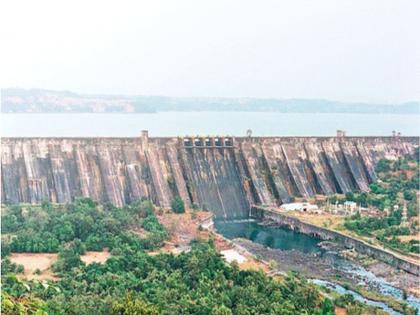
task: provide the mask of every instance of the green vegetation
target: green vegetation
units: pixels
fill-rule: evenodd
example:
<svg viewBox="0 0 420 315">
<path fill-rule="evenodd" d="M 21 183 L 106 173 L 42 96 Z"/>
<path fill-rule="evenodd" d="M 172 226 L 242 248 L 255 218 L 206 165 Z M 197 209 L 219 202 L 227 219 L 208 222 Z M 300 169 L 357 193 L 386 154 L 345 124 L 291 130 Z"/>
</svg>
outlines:
<svg viewBox="0 0 420 315">
<path fill-rule="evenodd" d="M 370 185 L 370 192 L 354 193 L 350 192 L 345 195 L 345 199 L 337 196 L 333 196 L 328 199 L 333 204 L 337 201 L 342 204 L 345 201 L 355 201 L 363 207 L 371 206 L 383 210 L 387 208 L 391 209 L 396 205 L 401 205 L 404 200 L 407 204 L 408 212 L 408 217 L 417 217 L 419 213 L 416 194 L 419 189 L 419 162 L 416 155 L 415 157 L 407 156 L 394 161 L 386 160 L 383 159 L 379 161 L 375 170 L 378 176 L 378 180 Z"/>
<path fill-rule="evenodd" d="M 14 275 L 8 274 L 3 276 L 3 291 L 10 299 L 19 300 L 30 299 L 38 301 L 43 309 L 49 314 L 332 314 L 328 303 L 319 307 L 322 302 L 317 289 L 303 279 L 293 276 L 288 277 L 282 282 L 274 280 L 257 271 L 240 271 L 238 266 L 228 266 L 216 251 L 211 243 L 195 242 L 191 252 L 175 256 L 171 254 L 162 254 L 152 257 L 141 251 L 136 252 L 128 248 L 119 255 L 114 255 L 103 264 L 81 265 L 62 274 L 61 280 L 51 286 L 46 286 L 37 281 L 21 282 Z"/>
<path fill-rule="evenodd" d="M 332 301 L 328 298 L 325 298 L 321 306 L 321 313 L 327 315 L 331 315 L 335 314 L 334 310 L 334 306 Z"/>
<path fill-rule="evenodd" d="M 80 255 L 84 254 L 85 250 L 83 244 L 78 248 L 77 243 L 81 241 L 76 239 L 73 243 L 66 246 L 60 250 L 57 262 L 53 266 L 53 270 L 58 273 L 68 271 L 75 267 L 77 267 L 83 264 L 81 260 Z"/>
<path fill-rule="evenodd" d="M 347 229 L 358 232 L 360 234 L 366 235 L 370 235 L 371 231 L 382 230 L 383 235 L 396 233 L 394 235 L 409 235 L 409 229 L 404 227 L 400 227 L 401 221 L 401 210 L 397 210 L 392 212 L 389 216 L 381 218 L 375 217 L 362 217 L 359 212 L 347 219 L 344 225 Z"/>
<path fill-rule="evenodd" d="M 111 313 L 115 315 L 130 315 L 134 314 L 149 315 L 158 315 L 159 313 L 157 307 L 153 305 L 146 303 L 140 299 L 133 299 L 132 294 L 128 293 L 126 297 L 117 301 L 112 304 L 112 309 Z"/>
<path fill-rule="evenodd" d="M 155 218 L 153 205 L 145 199 L 123 208 L 118 208 L 108 205 L 102 207 L 89 199 L 80 199 L 69 205 L 58 206 L 45 203 L 42 207 L 30 206 L 15 206 L 4 209 L 2 227 L 7 232 L 2 243 L 5 248 L 2 266 L 2 313 L 7 314 L 174 314 L 333 314 L 331 301 L 324 302 L 317 288 L 298 276 L 291 275 L 281 281 L 268 277 L 261 271 L 241 271 L 237 265 L 229 266 L 222 258 L 211 241 L 194 241 L 190 252 L 175 256 L 171 254 L 148 255 L 145 250 L 159 247 L 167 236 L 166 230 Z M 61 277 L 56 281 L 24 281 L 15 277 L 18 267 L 8 259 L 8 253 L 15 252 L 59 252 L 59 257 L 52 269 Z M 111 256 L 104 264 L 94 263 L 86 265 L 79 258 L 87 250 L 100 250 L 106 247 L 111 250 Z M 140 229 L 147 231 L 146 237 L 140 237 L 132 232 Z"/>
<path fill-rule="evenodd" d="M 88 199 L 80 199 L 69 205 L 57 206 L 46 203 L 41 207 L 27 206 L 15 206 L 6 209 L 3 218 L 10 215 L 16 218 L 2 223 L 8 234 L 4 237 L 5 255 L 2 261 L 2 314 L 100 314 L 121 315 L 144 314 L 148 315 L 163 314 L 301 314 L 334 315 L 334 306 L 339 302 L 324 297 L 317 288 L 296 274 L 290 274 L 281 279 L 275 279 L 267 276 L 262 271 L 240 270 L 237 264 L 228 265 L 216 250 L 212 241 L 195 240 L 191 244 L 191 251 L 178 255 L 168 254 L 149 255 L 144 250 L 158 248 L 167 236 L 167 232 L 154 215 L 154 207 L 149 201 L 143 200 L 122 208 L 107 205 L 103 207 Z M 50 252 L 59 251 L 58 259 L 52 267 L 59 277 L 57 281 L 21 280 L 15 275 L 20 267 L 11 263 L 7 256 L 12 251 L 35 250 L 40 253 L 40 248 Z M 84 264 L 79 257 L 87 250 L 100 250 L 107 246 L 111 251 L 111 257 L 102 264 L 96 263 Z M 352 300 L 341 304 L 355 314 L 364 308 Z M 139 229 L 144 229 L 145 233 L 134 234 Z"/>
<path fill-rule="evenodd" d="M 374 291 L 368 289 L 362 286 L 356 285 L 352 285 L 349 283 L 341 283 L 342 286 L 349 290 L 351 290 L 370 300 L 375 301 L 386 303 L 390 307 L 396 311 L 408 315 L 413 315 L 417 314 L 416 309 L 412 308 L 405 302 L 394 298 L 389 296 L 382 295 Z M 354 302 L 354 297 L 350 294 L 346 294 L 340 296 L 334 301 L 337 306 L 347 305 Z"/>
<path fill-rule="evenodd" d="M 7 255 L 3 252 L 3 248 L 2 249 L 2 255 L 3 257 L 1 261 L 1 274 L 4 274 L 8 272 L 17 273 L 22 273 L 24 272 L 24 268 L 23 265 L 19 265 L 11 262 L 9 258 L 4 256 Z M 3 243 L 2 246 L 3 247 Z"/>
<path fill-rule="evenodd" d="M 48 315 L 47 310 L 47 306 L 45 302 L 41 299 L 37 298 L 30 294 L 18 297 L 10 295 L 2 290 L 1 297 L 1 308 L 2 314 L 9 315 L 13 314 L 20 315 L 32 314 L 37 315 Z M 10 275 L 10 277 L 13 277 L 13 281 L 22 285 L 24 285 L 24 282 L 18 280 L 17 278 Z"/>
<path fill-rule="evenodd" d="M 44 252 L 51 253 L 60 251 L 60 255 L 65 255 L 64 252 L 72 249 L 64 248 L 71 243 L 78 247 L 78 254 L 82 254 L 84 250 L 102 251 L 105 247 L 111 250 L 127 246 L 135 250 L 158 248 L 168 236 L 164 228 L 157 220 L 154 214 L 154 206 L 150 201 L 142 200 L 122 208 L 118 208 L 108 204 L 103 207 L 99 206 L 90 199 L 77 199 L 73 204 L 53 207 L 50 203 L 44 203 L 41 207 L 33 206 L 23 207 L 19 205 L 5 209 L 2 214 L 2 233 L 7 235 L 3 239 L 2 253 L 6 255 L 10 252 Z M 148 237 L 140 239 L 134 232 L 139 229 L 143 229 L 148 232 Z"/>
<path fill-rule="evenodd" d="M 370 185 L 371 191 L 357 194 L 355 193 L 347 193 L 345 200 L 351 201 L 355 201 L 363 207 L 373 206 L 383 211 L 387 208 L 388 214 L 381 217 L 363 217 L 358 213 L 346 219 L 344 227 L 361 235 L 374 237 L 378 240 L 385 246 L 407 253 L 420 253 L 420 246 L 419 241 L 414 239 L 407 242 L 402 242 L 396 237 L 402 235 L 417 235 L 419 232 L 419 228 L 415 219 L 419 216 L 419 209 L 417 197 L 417 193 L 419 188 L 419 167 L 418 154 L 415 158 L 409 157 L 401 158 L 395 161 L 384 160 L 380 160 L 376 168 L 379 180 L 377 182 Z M 404 206 L 407 210 L 406 216 L 408 222 L 402 222 Z"/>
<path fill-rule="evenodd" d="M 180 196 L 177 196 L 172 200 L 171 205 L 172 210 L 176 213 L 184 213 L 185 211 L 185 207 L 184 202 L 181 198 Z"/>
</svg>

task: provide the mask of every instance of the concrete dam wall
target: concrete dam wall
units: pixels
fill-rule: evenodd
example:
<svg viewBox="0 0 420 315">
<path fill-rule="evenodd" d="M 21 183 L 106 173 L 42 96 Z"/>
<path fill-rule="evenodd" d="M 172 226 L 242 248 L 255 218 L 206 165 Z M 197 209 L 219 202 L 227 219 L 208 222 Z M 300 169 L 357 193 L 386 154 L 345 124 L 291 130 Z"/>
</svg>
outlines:
<svg viewBox="0 0 420 315">
<path fill-rule="evenodd" d="M 382 158 L 394 159 L 405 154 L 413 154 L 419 142 L 417 137 L 304 137 L 240 138 L 224 137 L 150 138 L 144 134 L 137 138 L 2 138 L 1 177 L 2 203 L 40 203 L 45 200 L 58 203 L 69 203 L 76 197 L 90 197 L 101 202 L 110 202 L 119 206 L 143 197 L 151 198 L 158 206 L 169 207 L 172 199 L 178 195 L 189 205 L 195 204 L 210 210 L 218 217 L 248 217 L 250 204 L 277 205 L 290 201 L 292 197 L 310 197 L 320 193 L 325 195 L 354 191 L 365 191 L 376 178 L 374 166 Z"/>
</svg>

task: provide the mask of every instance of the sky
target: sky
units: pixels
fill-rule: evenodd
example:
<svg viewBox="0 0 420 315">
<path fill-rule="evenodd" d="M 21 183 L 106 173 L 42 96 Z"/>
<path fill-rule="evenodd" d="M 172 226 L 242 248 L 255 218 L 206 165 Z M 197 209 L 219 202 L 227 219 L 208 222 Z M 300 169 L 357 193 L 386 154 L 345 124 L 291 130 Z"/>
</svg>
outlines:
<svg viewBox="0 0 420 315">
<path fill-rule="evenodd" d="M 192 0 L 108 1 L 102 0 L 74 1 L 41 1 L 1 0 L 0 8 L 0 87 L 44 88 L 89 93 L 185 96 L 284 98 L 319 98 L 353 102 L 394 103 L 420 100 L 420 0 L 356 0 L 348 1 L 326 0 L 274 0 L 218 0 L 204 1 Z"/>
</svg>

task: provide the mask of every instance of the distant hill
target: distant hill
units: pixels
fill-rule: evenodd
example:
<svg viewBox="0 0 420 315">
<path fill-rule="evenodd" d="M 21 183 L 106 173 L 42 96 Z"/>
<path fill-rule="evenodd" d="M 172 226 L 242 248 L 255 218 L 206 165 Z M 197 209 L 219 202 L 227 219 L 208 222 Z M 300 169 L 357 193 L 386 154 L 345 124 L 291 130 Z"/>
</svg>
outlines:
<svg viewBox="0 0 420 315">
<path fill-rule="evenodd" d="M 420 114 L 420 102 L 411 102 L 390 105 L 386 104 L 349 103 L 317 99 L 287 99 L 233 98 L 207 98 L 185 97 L 145 96 L 105 95 L 97 95 L 79 94 L 67 91 L 57 91 L 38 89 L 30 89 L 10 88 L 1 90 L 1 112 L 6 113 L 144 113 L 168 111 L 257 111 L 295 113 L 368 113 L 377 114 L 381 113 L 406 114 Z"/>
</svg>

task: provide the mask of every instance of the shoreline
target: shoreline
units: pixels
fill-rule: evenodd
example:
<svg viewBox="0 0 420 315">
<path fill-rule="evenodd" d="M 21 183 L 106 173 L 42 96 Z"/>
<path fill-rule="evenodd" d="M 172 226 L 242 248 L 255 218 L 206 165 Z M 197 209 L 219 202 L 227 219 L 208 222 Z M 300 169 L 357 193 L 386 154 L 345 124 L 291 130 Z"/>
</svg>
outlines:
<svg viewBox="0 0 420 315">
<path fill-rule="evenodd" d="M 278 273 L 282 274 L 293 271 L 298 272 L 309 279 L 316 279 L 328 281 L 344 287 L 359 294 L 365 298 L 372 301 L 384 303 L 397 312 L 402 312 L 405 301 L 397 298 L 393 296 L 380 293 L 368 284 L 366 288 L 359 286 L 360 281 L 357 277 L 353 277 L 349 274 L 330 265 L 332 263 L 317 255 L 309 254 L 304 254 L 296 250 L 292 250 L 286 251 L 278 249 L 273 249 L 246 239 L 237 238 L 237 239 L 230 240 L 236 247 L 244 250 L 258 259 L 268 265 L 270 261 L 274 260 L 277 264 Z M 409 296 L 412 298 L 418 298 L 415 296 Z"/>
<path fill-rule="evenodd" d="M 277 210 L 272 208 L 252 207 L 253 211 L 252 216 L 267 222 L 273 222 L 275 225 L 282 226 L 300 233 L 313 236 L 323 241 L 331 241 L 340 244 L 346 248 L 355 250 L 359 254 L 366 255 L 383 262 L 396 268 L 401 269 L 418 277 L 420 274 L 420 267 L 419 262 L 410 258 L 401 255 L 387 249 L 381 248 L 357 237 L 346 234 L 340 231 L 334 230 L 328 228 L 304 221 L 297 217 Z"/>
</svg>

